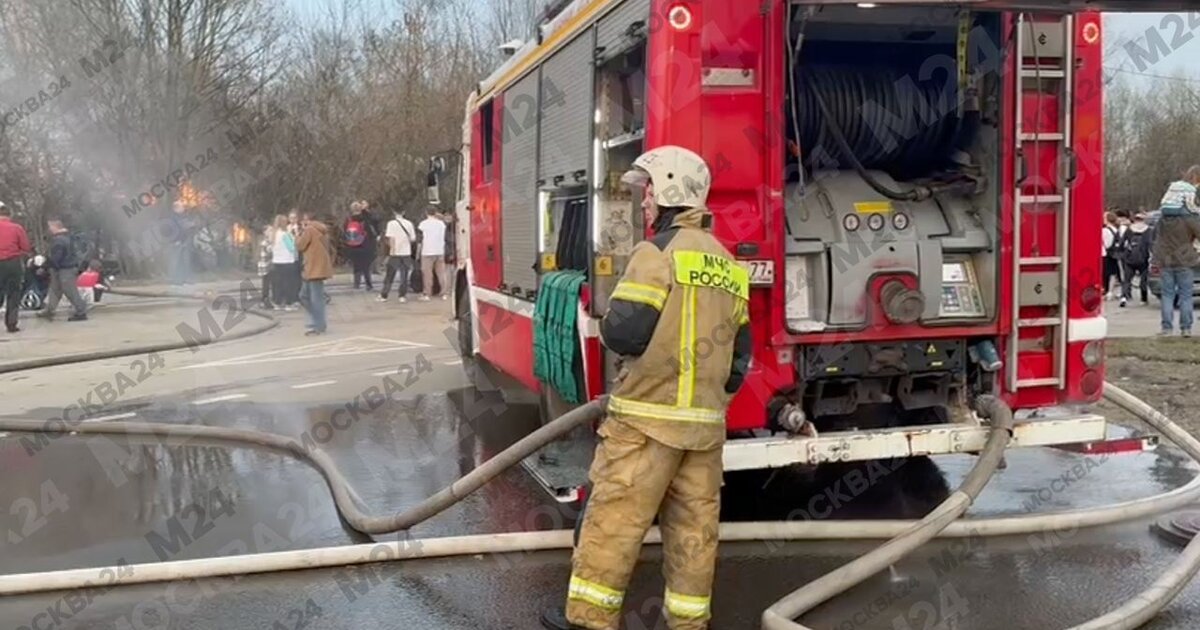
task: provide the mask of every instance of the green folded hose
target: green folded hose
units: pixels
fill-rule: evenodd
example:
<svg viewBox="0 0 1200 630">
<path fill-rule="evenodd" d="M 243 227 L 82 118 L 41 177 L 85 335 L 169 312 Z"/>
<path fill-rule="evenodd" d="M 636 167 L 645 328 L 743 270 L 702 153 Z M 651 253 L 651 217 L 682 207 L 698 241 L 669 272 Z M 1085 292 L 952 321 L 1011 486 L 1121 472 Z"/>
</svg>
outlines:
<svg viewBox="0 0 1200 630">
<path fill-rule="evenodd" d="M 534 313 L 534 373 L 543 385 L 555 389 L 565 402 L 577 405 L 585 401 L 577 366 L 581 365 L 582 353 L 577 332 L 579 295 L 587 276 L 580 271 L 561 271 L 548 273 L 543 276 Z"/>
</svg>

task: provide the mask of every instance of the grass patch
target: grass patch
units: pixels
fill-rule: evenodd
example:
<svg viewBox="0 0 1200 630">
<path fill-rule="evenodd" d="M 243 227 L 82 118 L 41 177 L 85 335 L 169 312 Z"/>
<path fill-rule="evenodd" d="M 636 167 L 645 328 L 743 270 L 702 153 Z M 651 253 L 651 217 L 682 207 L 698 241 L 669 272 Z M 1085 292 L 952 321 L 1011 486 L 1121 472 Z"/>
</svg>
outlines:
<svg viewBox="0 0 1200 630">
<path fill-rule="evenodd" d="M 1106 340 L 1106 352 L 1110 358 L 1133 358 L 1152 361 L 1195 364 L 1200 362 L 1200 338 L 1187 339 L 1179 337 L 1151 337 L 1147 338 L 1123 338 Z"/>
</svg>

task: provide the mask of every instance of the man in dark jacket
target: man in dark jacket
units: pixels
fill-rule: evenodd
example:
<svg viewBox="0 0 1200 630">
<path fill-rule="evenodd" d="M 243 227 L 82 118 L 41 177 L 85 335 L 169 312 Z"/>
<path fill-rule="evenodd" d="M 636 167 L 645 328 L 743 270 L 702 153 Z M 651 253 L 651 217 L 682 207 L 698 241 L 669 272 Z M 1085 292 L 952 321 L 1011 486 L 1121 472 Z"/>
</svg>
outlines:
<svg viewBox="0 0 1200 630">
<path fill-rule="evenodd" d="M 1200 263 L 1200 255 L 1194 245 L 1194 241 L 1200 238 L 1200 218 L 1185 207 L 1163 207 L 1161 215 L 1155 226 L 1152 251 L 1154 258 L 1161 270 L 1161 335 L 1173 335 L 1174 313 L 1177 295 L 1180 313 L 1179 319 L 1181 334 L 1190 338 L 1193 324 L 1193 268 Z M 1200 167 L 1196 167 L 1199 175 Z"/>
<path fill-rule="evenodd" d="M 50 288 L 45 308 L 38 315 L 44 319 L 52 320 L 59 301 L 65 295 L 74 308 L 74 313 L 67 321 L 87 321 L 87 306 L 77 290 L 77 279 L 79 264 L 70 233 L 60 220 L 50 220 L 47 225 L 52 236 L 48 259 L 48 265 L 50 269 Z"/>
</svg>

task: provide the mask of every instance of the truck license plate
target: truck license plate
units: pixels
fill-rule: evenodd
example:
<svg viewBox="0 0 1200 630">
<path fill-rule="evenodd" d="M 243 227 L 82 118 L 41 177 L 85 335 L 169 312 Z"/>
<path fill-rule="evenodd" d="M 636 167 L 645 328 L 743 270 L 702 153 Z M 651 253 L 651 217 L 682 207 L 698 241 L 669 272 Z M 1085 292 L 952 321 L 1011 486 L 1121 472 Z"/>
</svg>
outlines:
<svg viewBox="0 0 1200 630">
<path fill-rule="evenodd" d="M 750 269 L 750 276 L 751 284 L 756 286 L 767 285 L 773 285 L 775 277 L 775 266 L 774 261 L 768 260 L 753 260 L 748 262 Z"/>
</svg>

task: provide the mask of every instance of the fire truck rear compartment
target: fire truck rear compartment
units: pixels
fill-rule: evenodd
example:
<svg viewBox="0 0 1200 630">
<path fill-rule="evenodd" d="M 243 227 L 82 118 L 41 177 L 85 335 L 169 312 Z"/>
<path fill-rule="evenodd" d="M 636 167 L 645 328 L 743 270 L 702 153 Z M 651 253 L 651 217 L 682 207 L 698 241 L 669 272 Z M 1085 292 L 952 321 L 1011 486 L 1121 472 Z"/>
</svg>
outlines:
<svg viewBox="0 0 1200 630">
<path fill-rule="evenodd" d="M 785 271 L 788 328 L 795 333 L 849 333 L 862 336 L 865 343 L 827 344 L 816 337 L 796 353 L 801 386 L 793 398 L 822 429 L 852 425 L 864 428 L 944 421 L 945 407 L 960 399 L 969 381 L 973 392 L 984 390 L 991 379 L 968 360 L 967 345 L 986 338 L 997 317 L 999 133 L 999 73 L 984 71 L 999 38 L 999 22 L 995 15 L 920 8 L 837 8 L 809 11 L 796 8 L 791 23 L 790 83 L 786 110 L 789 151 L 786 198 L 787 229 Z M 946 341 L 929 332 L 952 327 L 978 328 L 980 332 Z M 892 415 L 877 413 L 879 405 L 892 408 Z"/>
</svg>

